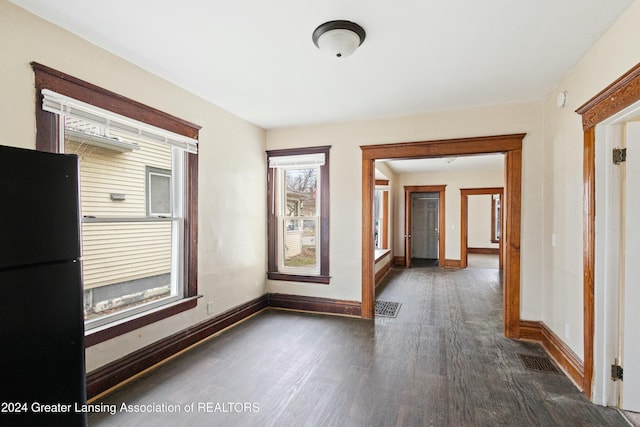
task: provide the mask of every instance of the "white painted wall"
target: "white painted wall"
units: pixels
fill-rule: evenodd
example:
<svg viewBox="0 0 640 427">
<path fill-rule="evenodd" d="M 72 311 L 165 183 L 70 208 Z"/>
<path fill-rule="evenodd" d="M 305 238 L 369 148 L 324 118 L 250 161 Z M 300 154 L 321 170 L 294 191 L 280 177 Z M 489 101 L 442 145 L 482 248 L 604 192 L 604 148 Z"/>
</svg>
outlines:
<svg viewBox="0 0 640 427">
<path fill-rule="evenodd" d="M 198 292 L 203 295 L 196 308 L 87 349 L 87 371 L 92 370 L 171 334 L 207 319 L 206 302 L 213 301 L 216 314 L 265 294 L 266 248 L 266 203 L 259 202 L 266 199 L 265 132 L 257 127 L 241 120 L 193 95 L 82 40 L 60 28 L 38 18 L 4 0 L 0 0 L 0 91 L 5 102 L 0 103 L 0 144 L 35 149 L 35 99 L 34 78 L 29 62 L 35 61 L 67 73 L 202 126 L 200 137 L 199 172 L 199 259 Z"/>
<path fill-rule="evenodd" d="M 498 249 L 500 244 L 491 242 L 492 202 L 492 195 L 472 195 L 468 197 L 468 231 L 467 238 L 468 242 L 467 247 L 474 248 L 487 248 Z"/>
<path fill-rule="evenodd" d="M 543 126 L 542 103 L 532 102 L 464 110 L 429 113 L 404 117 L 272 130 L 267 132 L 267 148 L 274 149 L 326 145 L 331 145 L 331 284 L 322 285 L 268 281 L 268 291 L 304 295 L 361 301 L 361 226 L 362 218 L 361 195 L 361 145 L 403 142 L 517 133 L 527 133 L 523 145 L 522 256 L 522 316 L 527 319 L 539 319 L 541 311 L 542 236 L 540 232 L 542 225 L 541 207 L 543 203 L 542 194 L 543 144 Z M 396 206 L 399 195 L 398 185 L 410 185 L 399 175 L 395 181 L 393 202 Z M 459 243 L 447 242 L 447 256 L 459 256 Z M 398 225 L 402 214 L 394 210 L 394 236 L 400 236 Z M 394 254 L 398 256 L 404 253 L 395 237 Z M 459 212 L 459 193 L 457 197 L 447 195 L 447 200 L 457 201 Z"/>
<path fill-rule="evenodd" d="M 396 238 L 394 246 L 397 256 L 404 256 L 404 205 L 404 186 L 429 185 L 446 185 L 445 196 L 445 225 L 446 229 L 445 238 L 445 258 L 451 260 L 460 260 L 461 197 L 460 189 L 495 187 L 504 187 L 504 170 L 500 169 L 485 171 L 475 171 L 416 173 L 398 175 L 396 192 L 397 196 L 394 200 L 395 222 L 394 226 Z"/>
<path fill-rule="evenodd" d="M 541 177 L 544 185 L 544 205 L 539 207 L 538 213 L 543 219 L 543 277 L 541 283 L 543 305 L 541 319 L 580 357 L 584 356 L 583 327 L 583 223 L 582 219 L 583 137 L 581 118 L 575 110 L 626 72 L 640 61 L 640 33 L 636 24 L 640 21 L 640 1 L 635 1 L 618 20 L 544 99 L 544 153 L 545 161 L 542 165 Z M 556 106 L 556 97 L 560 91 L 568 91 L 567 105 L 560 109 Z M 556 235 L 556 247 L 552 245 L 552 234 Z M 596 330 L 600 320 L 596 318 Z"/>
</svg>

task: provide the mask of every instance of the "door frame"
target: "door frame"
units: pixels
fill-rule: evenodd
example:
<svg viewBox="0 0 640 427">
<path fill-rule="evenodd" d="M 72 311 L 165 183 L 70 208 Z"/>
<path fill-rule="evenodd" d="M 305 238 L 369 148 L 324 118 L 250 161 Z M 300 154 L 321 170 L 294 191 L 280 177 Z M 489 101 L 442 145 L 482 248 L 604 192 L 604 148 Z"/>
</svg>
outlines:
<svg viewBox="0 0 640 427">
<path fill-rule="evenodd" d="M 583 392 L 588 398 L 592 399 L 594 369 L 595 304 L 594 300 L 595 288 L 595 248 L 596 194 L 596 172 L 595 168 L 596 134 L 595 129 L 598 124 L 635 103 L 640 101 L 640 64 L 637 64 L 623 75 L 576 110 L 582 116 L 583 134 L 583 311 L 584 371 L 582 381 Z"/>
<path fill-rule="evenodd" d="M 418 193 L 435 192 L 439 193 L 439 225 L 438 260 L 438 266 L 445 266 L 445 217 L 446 212 L 445 197 L 446 185 L 424 185 L 422 186 L 404 186 L 405 200 L 405 220 L 404 224 L 405 254 L 405 267 L 408 268 L 411 266 L 411 230 L 412 208 L 412 197 L 413 193 Z"/>
<path fill-rule="evenodd" d="M 484 188 L 460 189 L 461 195 L 461 204 L 460 245 L 460 268 L 466 268 L 468 264 L 468 195 L 490 195 L 499 194 L 502 202 L 504 191 L 503 187 Z M 499 269 L 503 269 L 503 252 L 502 237 L 499 242 Z M 504 221 L 500 221 L 502 230 L 504 230 L 503 226 Z"/>
<path fill-rule="evenodd" d="M 373 320 L 375 298 L 374 279 L 375 275 L 373 229 L 373 198 L 375 186 L 375 159 L 432 158 L 466 155 L 500 153 L 505 153 L 505 207 L 503 211 L 505 222 L 505 256 L 503 304 L 504 334 L 509 338 L 520 338 L 520 259 L 521 225 L 522 175 L 522 144 L 526 133 L 517 134 L 399 143 L 361 146 L 362 154 L 362 290 L 361 317 Z"/>
</svg>

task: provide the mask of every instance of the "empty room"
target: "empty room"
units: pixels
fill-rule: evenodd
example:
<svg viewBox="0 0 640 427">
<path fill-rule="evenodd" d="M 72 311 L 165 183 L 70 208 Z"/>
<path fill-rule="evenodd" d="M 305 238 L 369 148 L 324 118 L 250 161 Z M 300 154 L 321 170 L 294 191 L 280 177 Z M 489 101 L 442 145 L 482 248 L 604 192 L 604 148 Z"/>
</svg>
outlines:
<svg viewBox="0 0 640 427">
<path fill-rule="evenodd" d="M 633 157 L 640 141 L 640 0 L 398 2 L 334 1 L 163 1 L 0 0 L 0 116 L 0 284 L 4 289 L 0 386 L 0 424 L 40 426 L 255 426 L 270 425 L 349 426 L 640 425 L 640 342 L 633 327 L 640 319 L 631 302 L 640 299 L 640 226 L 626 219 L 638 214 L 639 175 Z"/>
</svg>

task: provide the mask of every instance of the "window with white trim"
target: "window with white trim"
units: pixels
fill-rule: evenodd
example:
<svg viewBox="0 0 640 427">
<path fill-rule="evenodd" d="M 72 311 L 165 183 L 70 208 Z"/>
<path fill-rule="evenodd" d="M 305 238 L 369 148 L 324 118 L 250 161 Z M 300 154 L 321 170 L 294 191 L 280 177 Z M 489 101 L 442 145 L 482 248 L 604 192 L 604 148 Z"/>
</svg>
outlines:
<svg viewBox="0 0 640 427">
<path fill-rule="evenodd" d="M 268 194 L 269 204 L 268 227 L 269 231 L 268 274 L 269 279 L 322 283 L 329 283 L 329 147 L 313 147 L 300 149 L 276 150 L 268 151 Z"/>
<path fill-rule="evenodd" d="M 186 182 L 185 156 L 189 153 L 197 153 L 197 140 L 173 133 L 114 113 L 43 88 L 42 110 L 57 114 L 60 135 L 58 151 L 76 154 L 80 161 L 80 194 L 82 225 L 82 252 L 85 319 L 85 326 L 87 330 L 112 323 L 177 301 L 185 297 L 185 204 Z"/>
</svg>

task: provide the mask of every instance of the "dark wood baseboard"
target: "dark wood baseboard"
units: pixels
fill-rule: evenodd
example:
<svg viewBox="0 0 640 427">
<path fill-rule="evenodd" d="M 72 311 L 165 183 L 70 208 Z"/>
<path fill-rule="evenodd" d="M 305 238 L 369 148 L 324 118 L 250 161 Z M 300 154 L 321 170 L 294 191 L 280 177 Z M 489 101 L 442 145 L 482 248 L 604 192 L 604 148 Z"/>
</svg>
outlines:
<svg viewBox="0 0 640 427">
<path fill-rule="evenodd" d="M 87 374 L 87 398 L 91 399 L 149 369 L 186 349 L 266 308 L 271 307 L 345 315 L 361 316 L 361 303 L 356 301 L 349 301 L 303 296 L 279 294 L 266 294 L 198 324 L 160 340 L 97 369 Z"/>
<path fill-rule="evenodd" d="M 378 285 L 390 270 L 392 266 L 393 262 L 389 262 L 380 269 L 375 275 L 375 286 L 379 286 Z"/>
<path fill-rule="evenodd" d="M 87 374 L 87 395 L 89 399 L 123 382 L 208 337 L 234 324 L 267 307 L 268 299 L 267 294 L 259 297 L 212 318 L 169 336 L 95 370 Z"/>
<path fill-rule="evenodd" d="M 574 352 L 550 329 L 542 321 L 534 321 L 520 320 L 520 338 L 539 342 L 545 350 L 572 380 L 579 389 L 582 390 L 584 381 L 584 364 Z"/>
<path fill-rule="evenodd" d="M 278 308 L 336 314 L 355 316 L 361 316 L 361 303 L 357 301 L 351 301 L 314 297 L 283 294 L 276 294 L 268 294 L 268 306 Z"/>
<path fill-rule="evenodd" d="M 404 266 L 405 264 L 405 257 L 403 256 L 395 256 L 393 260 L 393 264 L 397 266 Z"/>
<path fill-rule="evenodd" d="M 444 262 L 443 267 L 446 268 L 460 268 L 460 260 L 445 259 Z"/>
<path fill-rule="evenodd" d="M 500 251 L 499 248 L 467 248 L 467 253 L 472 254 L 484 254 L 499 255 Z"/>
</svg>

